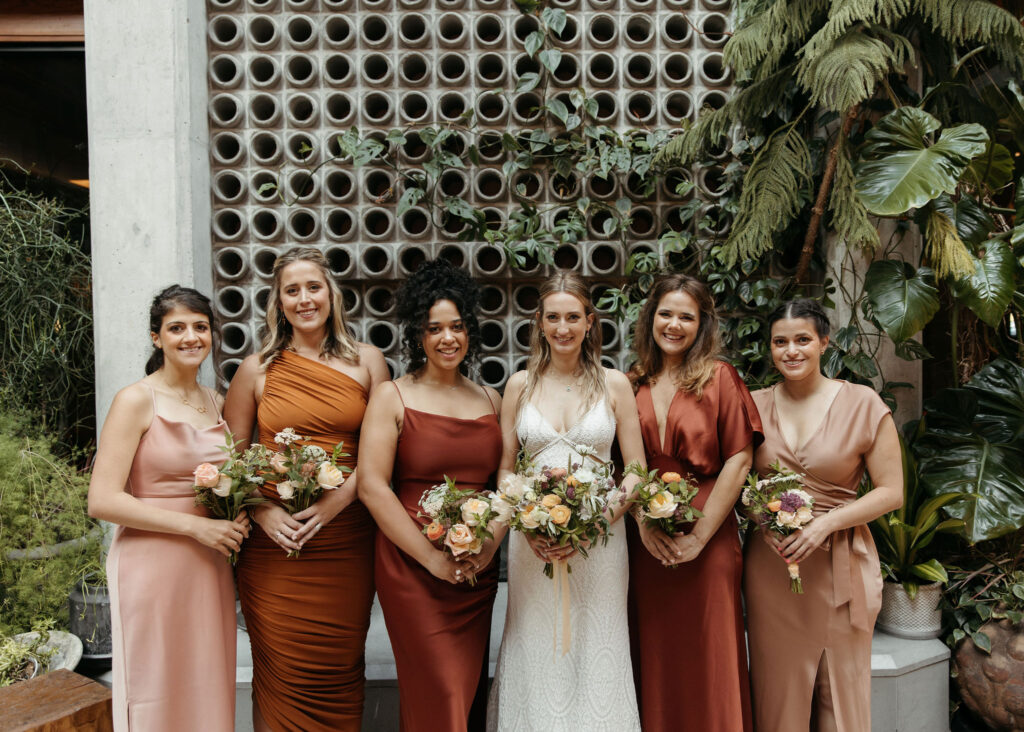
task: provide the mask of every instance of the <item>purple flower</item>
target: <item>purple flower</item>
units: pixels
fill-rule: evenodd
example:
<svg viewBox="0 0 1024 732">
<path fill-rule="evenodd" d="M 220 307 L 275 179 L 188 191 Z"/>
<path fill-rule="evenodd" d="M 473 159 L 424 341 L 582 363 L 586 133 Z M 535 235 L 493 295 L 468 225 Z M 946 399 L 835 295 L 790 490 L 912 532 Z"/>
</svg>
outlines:
<svg viewBox="0 0 1024 732">
<path fill-rule="evenodd" d="M 795 513 L 799 508 L 805 505 L 803 500 L 799 495 L 794 492 L 787 492 L 780 495 L 781 506 L 781 510 L 791 513 Z"/>
<path fill-rule="evenodd" d="M 567 499 L 571 500 L 575 500 L 575 488 L 571 485 L 567 487 L 565 494 Z"/>
</svg>

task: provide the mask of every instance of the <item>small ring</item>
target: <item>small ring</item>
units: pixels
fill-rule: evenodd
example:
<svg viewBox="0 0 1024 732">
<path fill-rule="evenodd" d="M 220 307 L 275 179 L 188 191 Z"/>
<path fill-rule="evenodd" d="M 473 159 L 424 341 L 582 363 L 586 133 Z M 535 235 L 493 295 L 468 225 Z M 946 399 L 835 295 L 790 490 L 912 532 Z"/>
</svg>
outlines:
<svg viewBox="0 0 1024 732">
<path fill-rule="evenodd" d="M 318 522 L 315 526 L 315 529 L 318 530 L 322 528 L 322 523 Z"/>
<path fill-rule="evenodd" d="M 457 576 L 460 575 L 461 575 L 461 570 L 457 569 L 455 573 Z"/>
<path fill-rule="evenodd" d="M 278 538 L 282 538 L 283 536 L 282 532 L 279 530 L 277 531 L 276 532 L 276 537 Z"/>
</svg>

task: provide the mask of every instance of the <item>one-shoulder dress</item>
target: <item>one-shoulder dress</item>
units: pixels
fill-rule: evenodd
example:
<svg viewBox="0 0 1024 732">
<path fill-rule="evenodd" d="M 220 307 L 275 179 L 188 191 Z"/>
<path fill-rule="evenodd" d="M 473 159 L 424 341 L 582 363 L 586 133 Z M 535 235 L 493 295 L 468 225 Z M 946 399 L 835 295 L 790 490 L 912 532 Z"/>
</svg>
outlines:
<svg viewBox="0 0 1024 732">
<path fill-rule="evenodd" d="M 357 499 L 317 532 L 303 547 L 299 558 L 291 558 L 255 523 L 240 555 L 237 570 L 239 595 L 252 647 L 253 663 L 253 697 L 266 723 L 276 732 L 359 731 L 364 700 L 364 650 L 373 595 L 374 524 L 367 509 Z M 354 469 L 358 446 L 358 436 L 367 401 L 367 391 L 358 381 L 326 365 L 284 350 L 269 366 L 257 417 L 260 443 L 275 450 L 274 435 L 288 426 L 329 452 L 340 440 L 349 456 L 339 461 Z M 263 494 L 271 500 L 279 500 L 273 487 L 267 485 Z"/>
<path fill-rule="evenodd" d="M 378 530 L 376 548 L 376 586 L 396 661 L 400 699 L 401 729 L 405 732 L 465 731 L 473 702 L 481 683 L 486 684 L 491 615 L 497 588 L 497 562 L 478 574 L 475 586 L 464 583 L 454 585 L 438 579 L 396 546 Z M 424 525 L 427 520 L 417 517 L 422 492 L 450 477 L 460 489 L 484 490 L 496 472 L 501 459 L 502 438 L 497 416 L 494 412 L 472 420 L 449 417 L 404 407 L 403 424 L 396 451 L 392 483 L 410 518 Z"/>
<path fill-rule="evenodd" d="M 186 536 L 121 527 L 116 528 L 106 563 L 111 602 L 113 653 L 113 722 L 116 731 L 169 732 L 200 729 L 215 732 L 231 732 L 234 728 L 236 638 L 233 583 L 230 566 L 222 554 Z M 157 414 L 154 397 L 154 418 L 138 444 L 127 482 L 127 491 L 140 501 L 167 510 L 206 516 L 206 509 L 195 505 L 193 470 L 201 463 L 223 464 L 226 427 L 223 421 L 201 430 L 188 423 L 168 420 Z"/>
<path fill-rule="evenodd" d="M 871 642 L 874 623 L 881 604 L 882 579 L 877 551 L 867 524 L 834 533 L 827 542 L 800 563 L 804 594 L 791 593 L 785 562 L 756 534 L 746 544 L 744 587 L 747 606 L 755 728 L 761 731 L 825 729 L 841 732 L 862 732 L 870 729 Z M 866 467 L 864 458 L 874 443 L 881 421 L 891 412 L 871 388 L 843 381 L 819 428 L 797 450 L 788 445 L 780 428 L 774 399 L 779 385 L 752 393 L 761 415 L 766 440 L 755 452 L 754 468 L 762 475 L 770 471 L 769 465 L 777 460 L 784 467 L 802 474 L 808 491 L 814 498 L 816 516 L 854 500 Z"/>
<path fill-rule="evenodd" d="M 694 560 L 667 569 L 644 548 L 634 523 L 630 520 L 630 596 L 632 656 L 642 724 L 645 732 L 750 732 L 752 725 L 749 682 L 741 598 L 742 558 L 736 515 L 732 511 Z M 761 422 L 748 390 L 732 366 L 720 361 L 700 400 L 692 393 L 677 390 L 667 412 L 664 441 L 662 445 L 649 386 L 641 386 L 636 396 L 648 468 L 693 477 L 700 489 L 692 504 L 702 509 L 726 460 L 752 443 L 761 441 Z"/>
</svg>

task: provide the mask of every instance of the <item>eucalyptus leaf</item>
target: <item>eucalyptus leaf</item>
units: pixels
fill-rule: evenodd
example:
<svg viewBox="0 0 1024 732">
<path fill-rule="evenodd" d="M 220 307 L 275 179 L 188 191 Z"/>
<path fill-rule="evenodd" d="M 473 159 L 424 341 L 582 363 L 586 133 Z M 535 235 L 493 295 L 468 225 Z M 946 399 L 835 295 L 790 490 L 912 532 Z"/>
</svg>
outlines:
<svg viewBox="0 0 1024 732">
<path fill-rule="evenodd" d="M 975 262 L 975 273 L 956 282 L 953 288 L 955 295 L 989 326 L 997 328 L 1015 293 L 1015 274 L 1016 264 L 1012 249 L 1003 241 L 994 239 L 987 242 L 981 255 Z"/>
<path fill-rule="evenodd" d="M 898 343 L 908 339 L 923 328 L 939 310 L 938 292 L 934 284 L 934 278 L 931 270 L 923 267 L 916 270 L 908 263 L 898 260 L 880 260 L 871 264 L 865 276 L 864 288 L 874 316 L 892 340 Z"/>
</svg>

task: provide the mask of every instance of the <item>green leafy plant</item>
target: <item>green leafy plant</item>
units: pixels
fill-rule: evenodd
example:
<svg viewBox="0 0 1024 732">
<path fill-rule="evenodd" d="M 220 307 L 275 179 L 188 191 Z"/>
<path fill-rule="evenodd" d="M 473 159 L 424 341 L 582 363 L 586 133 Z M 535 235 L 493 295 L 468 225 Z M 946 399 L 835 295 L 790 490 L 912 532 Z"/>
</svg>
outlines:
<svg viewBox="0 0 1024 732">
<path fill-rule="evenodd" d="M 7 637 L 0 639 L 0 688 L 31 677 L 34 671 L 44 669 L 49 660 L 56 653 L 55 649 L 46 647 L 50 638 L 49 633 L 55 622 L 51 619 L 44 619 L 33 623 L 32 630 L 34 634 L 30 639 Z"/>
</svg>

